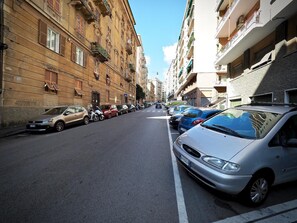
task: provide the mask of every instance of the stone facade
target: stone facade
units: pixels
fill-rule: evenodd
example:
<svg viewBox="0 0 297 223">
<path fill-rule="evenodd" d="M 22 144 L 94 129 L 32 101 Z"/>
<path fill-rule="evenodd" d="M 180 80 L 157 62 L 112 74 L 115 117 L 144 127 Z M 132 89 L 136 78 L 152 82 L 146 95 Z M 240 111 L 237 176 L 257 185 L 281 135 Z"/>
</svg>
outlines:
<svg viewBox="0 0 297 223">
<path fill-rule="evenodd" d="M 31 117 L 39 114 L 51 106 L 70 104 L 78 104 L 87 107 L 91 105 L 99 105 L 105 103 L 121 104 L 126 103 L 135 103 L 136 97 L 135 67 L 136 61 L 136 49 L 140 44 L 134 27 L 135 23 L 134 18 L 127 0 L 120 1 L 110 0 L 74 0 L 70 1 L 48 0 L 22 0 L 16 1 L 4 0 L 1 10 L 4 25 L 1 29 L 1 42 L 7 45 L 7 49 L 2 49 L 2 70 L 0 74 L 1 83 L 0 108 L 0 126 L 5 126 L 23 124 Z"/>
</svg>

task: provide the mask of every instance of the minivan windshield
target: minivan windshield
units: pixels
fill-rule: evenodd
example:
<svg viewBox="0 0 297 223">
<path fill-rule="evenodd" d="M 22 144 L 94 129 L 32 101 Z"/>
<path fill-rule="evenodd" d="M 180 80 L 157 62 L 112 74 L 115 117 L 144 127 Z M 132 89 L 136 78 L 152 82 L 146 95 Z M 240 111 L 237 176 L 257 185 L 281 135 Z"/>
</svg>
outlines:
<svg viewBox="0 0 297 223">
<path fill-rule="evenodd" d="M 253 139 L 259 139 L 264 137 L 271 129 L 281 117 L 281 115 L 276 113 L 272 113 L 260 111 L 243 110 L 239 109 L 232 108 L 226 110 L 222 112 L 210 119 L 204 122 L 201 126 L 213 129 L 213 130 L 223 132 L 227 134 L 232 135 L 239 137 Z"/>
</svg>

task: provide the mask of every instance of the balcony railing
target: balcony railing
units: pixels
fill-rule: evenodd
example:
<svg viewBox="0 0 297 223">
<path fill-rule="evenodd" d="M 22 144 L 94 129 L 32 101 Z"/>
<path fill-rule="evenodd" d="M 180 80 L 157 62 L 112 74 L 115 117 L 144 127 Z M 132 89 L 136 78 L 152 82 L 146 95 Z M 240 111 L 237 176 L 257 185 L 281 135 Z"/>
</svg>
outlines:
<svg viewBox="0 0 297 223">
<path fill-rule="evenodd" d="M 132 53 L 132 44 L 128 42 L 126 44 L 126 51 L 130 56 Z"/>
<path fill-rule="evenodd" d="M 250 27 L 256 24 L 260 24 L 259 20 L 260 12 L 261 11 L 257 11 L 249 18 L 248 18 L 241 28 L 229 41 L 226 45 L 222 46 L 216 57 L 217 59 L 221 57 L 226 51 L 235 46 L 240 38 L 246 35 L 250 32 Z"/>
<path fill-rule="evenodd" d="M 228 19 L 231 12 L 236 4 L 236 2 L 239 0 L 234 0 L 231 4 L 222 18 L 219 22 L 218 26 L 217 27 L 217 31 L 218 33 L 218 29 L 219 31 L 223 25 L 227 19 Z"/>
<path fill-rule="evenodd" d="M 106 16 L 107 15 L 111 17 L 112 13 L 111 14 L 111 9 L 109 3 L 108 4 L 107 0 L 94 0 L 95 6 L 96 4 L 99 8 L 103 16 Z"/>
<path fill-rule="evenodd" d="M 86 0 L 77 0 L 72 2 L 76 9 L 77 10 L 81 12 L 84 18 L 89 24 L 97 20 L 97 18 L 96 16 L 91 9 Z"/>
<path fill-rule="evenodd" d="M 127 82 L 131 82 L 132 80 L 132 76 L 127 72 L 126 74 L 125 72 L 124 78 Z"/>
<path fill-rule="evenodd" d="M 135 72 L 136 70 L 134 64 L 130 63 L 129 64 L 129 68 L 131 72 Z"/>
<path fill-rule="evenodd" d="M 98 58 L 100 62 L 104 62 L 109 60 L 110 58 L 110 57 L 107 51 L 97 42 L 93 42 L 92 44 L 91 42 L 91 50 L 93 54 L 93 56 Z"/>
</svg>

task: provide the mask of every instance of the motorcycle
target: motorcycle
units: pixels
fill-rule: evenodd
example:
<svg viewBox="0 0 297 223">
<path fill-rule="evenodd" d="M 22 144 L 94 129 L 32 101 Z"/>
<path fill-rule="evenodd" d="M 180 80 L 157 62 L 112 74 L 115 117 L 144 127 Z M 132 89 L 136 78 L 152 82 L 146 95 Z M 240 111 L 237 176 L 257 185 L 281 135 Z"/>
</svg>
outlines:
<svg viewBox="0 0 297 223">
<path fill-rule="evenodd" d="M 99 116 L 98 117 L 98 120 L 101 121 L 105 120 L 104 119 L 104 114 L 102 110 L 97 106 L 96 105 L 95 111 L 95 115 Z"/>
<path fill-rule="evenodd" d="M 90 109 L 89 112 L 90 121 L 96 122 L 99 121 L 99 117 L 97 113 L 94 113 L 96 112 L 92 109 Z"/>
</svg>

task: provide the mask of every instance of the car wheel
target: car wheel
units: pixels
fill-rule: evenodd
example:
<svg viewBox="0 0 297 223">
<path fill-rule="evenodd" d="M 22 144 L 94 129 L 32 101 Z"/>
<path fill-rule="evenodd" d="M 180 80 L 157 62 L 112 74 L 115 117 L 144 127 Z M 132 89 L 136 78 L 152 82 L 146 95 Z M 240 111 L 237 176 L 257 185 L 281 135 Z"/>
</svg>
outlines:
<svg viewBox="0 0 297 223">
<path fill-rule="evenodd" d="M 64 130 L 65 126 L 64 122 L 60 121 L 58 121 L 55 125 L 55 130 L 58 132 L 60 132 Z"/>
<path fill-rule="evenodd" d="M 85 125 L 89 124 L 89 117 L 85 116 L 87 117 L 84 117 L 83 122 Z"/>
<path fill-rule="evenodd" d="M 264 176 L 264 174 L 258 174 L 254 176 L 253 176 L 249 183 L 247 185 L 242 194 L 244 199 L 247 203 L 249 205 L 253 206 L 257 206 L 263 203 L 266 199 L 270 190 L 270 184 L 271 184 L 268 176 Z"/>
<path fill-rule="evenodd" d="M 112 117 L 110 113 L 108 116 L 108 119 L 112 119 L 110 118 Z"/>
</svg>

